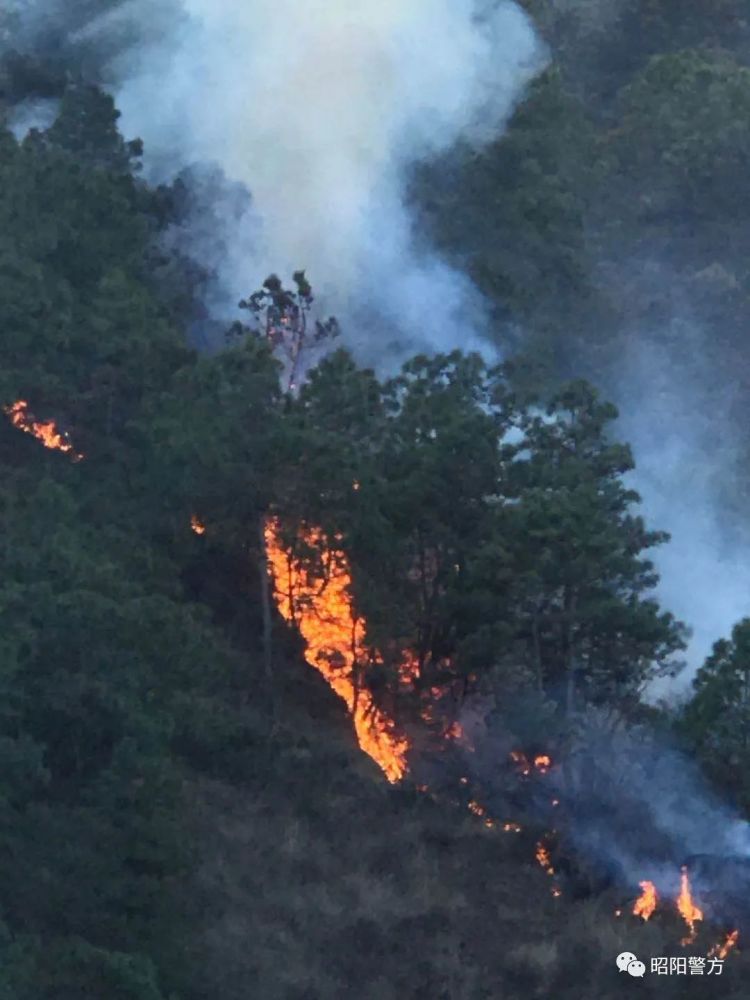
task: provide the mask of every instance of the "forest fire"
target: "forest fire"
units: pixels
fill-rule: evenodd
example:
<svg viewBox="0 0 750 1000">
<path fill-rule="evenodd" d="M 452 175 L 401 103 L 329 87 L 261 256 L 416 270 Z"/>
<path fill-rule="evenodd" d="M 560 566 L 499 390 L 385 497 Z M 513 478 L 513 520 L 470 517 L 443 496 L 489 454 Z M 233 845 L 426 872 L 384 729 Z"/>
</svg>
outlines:
<svg viewBox="0 0 750 1000">
<path fill-rule="evenodd" d="M 558 882 L 555 869 L 552 863 L 549 850 L 545 844 L 541 840 L 536 843 L 535 857 L 540 866 L 544 869 L 545 873 L 553 879 L 553 883 L 551 887 L 551 892 L 553 897 L 558 898 L 562 895 L 562 890 Z"/>
<path fill-rule="evenodd" d="M 75 452 L 71 443 L 64 434 L 59 432 L 54 421 L 41 422 L 36 420 L 29 410 L 27 401 L 19 400 L 9 406 L 4 408 L 4 412 L 9 418 L 14 427 L 36 437 L 46 448 L 71 453 L 74 461 L 79 461 L 84 457 Z"/>
<path fill-rule="evenodd" d="M 483 824 L 489 829 L 496 827 L 496 821 L 488 815 L 486 808 L 475 800 L 473 800 L 468 803 L 468 809 L 475 815 L 483 819 Z"/>
<path fill-rule="evenodd" d="M 692 897 L 687 870 L 684 866 L 681 870 L 681 884 L 680 891 L 677 901 L 677 908 L 688 926 L 690 931 L 689 935 L 680 942 L 684 945 L 691 943 L 695 940 L 696 932 L 695 925 L 697 921 L 703 920 L 703 912 L 695 904 Z"/>
<path fill-rule="evenodd" d="M 642 892 L 640 897 L 635 901 L 632 911 L 633 915 L 641 917 L 644 921 L 648 921 L 654 912 L 658 902 L 658 895 L 654 883 L 646 880 L 639 883 Z"/>
<path fill-rule="evenodd" d="M 537 843 L 535 857 L 538 862 L 548 875 L 552 876 L 555 874 L 555 870 L 551 863 L 549 851 L 541 841 Z"/>
<path fill-rule="evenodd" d="M 538 754 L 531 759 L 521 751 L 511 751 L 509 756 L 516 765 L 522 776 L 529 776 L 534 770 L 541 774 L 546 774 L 552 765 L 552 761 L 550 756 L 546 754 Z"/>
<path fill-rule="evenodd" d="M 306 571 L 282 545 L 278 523 L 269 520 L 265 530 L 267 555 L 275 584 L 275 597 L 280 612 L 285 619 L 296 624 L 307 645 L 306 658 L 323 676 L 345 703 L 352 717 L 360 747 L 381 767 L 390 782 L 398 782 L 407 772 L 406 754 L 409 748 L 407 739 L 396 732 L 394 722 L 375 706 L 371 694 L 356 678 L 357 667 L 367 659 L 368 651 L 364 644 L 365 623 L 356 614 L 350 592 L 351 574 L 345 553 L 331 547 L 321 531 L 313 528 L 305 531 L 301 540 L 307 545 L 323 551 L 326 574 L 323 582 Z"/>
<path fill-rule="evenodd" d="M 679 942 L 684 946 L 692 944 L 697 936 L 696 924 L 704 919 L 703 911 L 698 907 L 693 898 L 687 868 L 683 867 L 681 871 L 679 893 L 675 900 L 677 910 L 688 927 L 689 933 Z M 653 882 L 645 880 L 639 883 L 642 892 L 632 907 L 631 913 L 647 922 L 657 909 L 660 901 L 658 893 Z M 735 929 L 728 933 L 723 941 L 713 946 L 708 953 L 707 958 L 717 957 L 723 960 L 737 945 L 739 938 L 739 930 Z M 617 917 L 622 916 L 622 909 L 616 909 L 613 914 Z"/>
<path fill-rule="evenodd" d="M 273 580 L 275 601 L 282 616 L 297 627 L 307 646 L 306 658 L 345 703 L 353 721 L 359 745 L 382 769 L 390 783 L 396 783 L 406 776 L 410 742 L 397 728 L 395 722 L 374 700 L 364 681 L 363 667 L 369 660 L 381 661 L 380 653 L 367 647 L 365 621 L 355 611 L 351 589 L 351 570 L 346 554 L 317 527 L 306 527 L 299 534 L 297 540 L 313 559 L 314 568 L 308 568 L 293 547 L 284 543 L 279 522 L 270 518 L 265 525 L 266 556 Z M 703 913 L 693 900 L 687 870 L 683 867 L 676 905 L 690 932 L 681 944 L 694 942 L 697 922 L 703 920 Z M 509 757 L 521 777 L 547 774 L 554 764 L 550 755 L 513 750 Z M 661 902 L 654 883 L 646 880 L 639 883 L 641 893 L 631 906 L 631 914 L 648 922 Z M 488 828 L 520 834 L 521 824 L 496 820 L 482 803 L 472 797 L 467 809 Z M 563 895 L 548 845 L 540 838 L 535 847 L 535 860 L 550 878 L 550 890 L 555 898 Z M 401 687 L 409 687 L 419 673 L 419 662 L 408 652 L 403 655 L 400 672 Z M 738 934 L 732 931 L 723 943 L 715 945 L 714 952 L 723 956 L 736 946 Z M 443 739 L 461 741 L 466 737 L 458 723 L 443 730 Z M 205 532 L 205 526 L 194 515 L 190 525 L 197 534 Z M 437 689 L 430 691 L 436 701 L 441 691 Z M 431 721 L 431 703 L 424 712 Z M 466 786 L 470 780 L 462 776 L 459 783 Z M 423 784 L 418 790 L 430 792 Z"/>
<path fill-rule="evenodd" d="M 736 947 L 739 937 L 739 931 L 735 929 L 727 935 L 725 941 L 712 947 L 708 954 L 709 958 L 715 957 L 724 960 L 731 950 Z"/>
</svg>

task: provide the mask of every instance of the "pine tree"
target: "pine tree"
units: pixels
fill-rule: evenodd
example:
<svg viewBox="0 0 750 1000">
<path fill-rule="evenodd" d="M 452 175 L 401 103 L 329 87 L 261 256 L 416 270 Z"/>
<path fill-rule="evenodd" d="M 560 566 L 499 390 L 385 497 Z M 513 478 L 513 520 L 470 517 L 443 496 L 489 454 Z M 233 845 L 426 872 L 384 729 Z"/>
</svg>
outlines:
<svg viewBox="0 0 750 1000">
<path fill-rule="evenodd" d="M 696 750 L 710 773 L 719 783 L 732 789 L 746 807 L 750 802 L 750 785 L 747 776 L 750 771 L 750 618 L 744 618 L 733 627 L 730 639 L 719 640 L 694 678 L 692 698 L 684 709 L 680 727 Z"/>
</svg>

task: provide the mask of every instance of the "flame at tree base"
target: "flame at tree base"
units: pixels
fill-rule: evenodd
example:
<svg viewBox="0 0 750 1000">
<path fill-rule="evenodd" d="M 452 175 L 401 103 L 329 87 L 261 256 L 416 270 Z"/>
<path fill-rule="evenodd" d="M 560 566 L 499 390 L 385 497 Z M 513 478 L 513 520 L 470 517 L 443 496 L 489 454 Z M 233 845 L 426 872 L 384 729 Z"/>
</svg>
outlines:
<svg viewBox="0 0 750 1000">
<path fill-rule="evenodd" d="M 350 591 L 351 573 L 345 554 L 331 546 L 321 530 L 314 528 L 307 529 L 300 538 L 304 544 L 323 553 L 325 558 L 325 577 L 323 581 L 307 572 L 282 545 L 278 523 L 269 519 L 265 529 L 267 557 L 274 581 L 277 606 L 284 619 L 297 626 L 307 645 L 306 660 L 316 668 L 345 703 L 352 718 L 360 747 L 379 765 L 391 783 L 396 783 L 406 775 L 408 740 L 396 731 L 394 723 L 375 705 L 370 693 L 356 678 L 357 667 L 368 659 L 368 651 L 364 643 L 364 622 L 356 615 Z"/>
<path fill-rule="evenodd" d="M 642 893 L 640 897 L 635 901 L 632 911 L 633 915 L 642 917 L 643 921 L 648 921 L 654 912 L 658 902 L 658 895 L 654 883 L 650 881 L 643 881 L 639 883 Z"/>
<path fill-rule="evenodd" d="M 692 898 L 687 870 L 684 866 L 681 870 L 681 886 L 679 895 L 677 901 L 677 907 L 679 911 L 689 928 L 690 934 L 683 939 L 681 943 L 685 945 L 692 943 L 695 939 L 696 933 L 695 922 L 703 920 L 703 913 L 701 909 L 696 906 Z"/>
</svg>

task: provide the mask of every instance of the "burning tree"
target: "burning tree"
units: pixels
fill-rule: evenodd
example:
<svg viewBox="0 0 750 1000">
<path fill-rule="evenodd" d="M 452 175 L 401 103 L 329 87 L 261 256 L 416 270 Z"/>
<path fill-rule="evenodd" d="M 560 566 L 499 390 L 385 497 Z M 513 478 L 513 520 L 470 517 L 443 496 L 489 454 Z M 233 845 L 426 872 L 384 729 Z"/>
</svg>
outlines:
<svg viewBox="0 0 750 1000">
<path fill-rule="evenodd" d="M 257 325 L 253 332 L 259 336 L 265 337 L 272 347 L 285 358 L 288 371 L 287 389 L 291 391 L 298 386 L 303 354 L 338 336 L 341 331 L 336 318 L 330 317 L 324 321 L 316 320 L 310 324 L 309 316 L 314 300 L 311 287 L 303 270 L 294 272 L 293 281 L 296 287 L 295 292 L 285 288 L 277 275 L 273 274 L 266 279 L 261 289 L 239 303 L 240 308 L 250 311 L 255 317 Z M 234 324 L 228 336 L 241 335 L 246 331 L 241 324 Z"/>
<path fill-rule="evenodd" d="M 630 513 L 637 496 L 625 488 L 621 476 L 632 466 L 628 449 L 610 442 L 606 425 L 614 414 L 589 387 L 576 383 L 553 400 L 546 415 L 519 402 L 477 356 L 453 355 L 412 359 L 399 377 L 380 385 L 371 373 L 359 371 L 345 352 L 334 352 L 315 369 L 284 416 L 293 458 L 276 506 L 285 523 L 320 527 L 331 537 L 340 532 L 350 566 L 353 601 L 366 623 L 366 645 L 381 651 L 377 686 L 369 685 L 376 705 L 389 714 L 396 704 L 399 724 L 428 733 L 437 751 L 449 743 L 467 696 L 478 688 L 491 692 L 495 704 L 508 703 L 507 694 L 533 688 L 555 705 L 562 729 L 569 711 L 612 696 L 635 699 L 641 683 L 680 646 L 680 627 L 647 596 L 657 577 L 641 553 L 664 539 Z M 273 311 L 266 318 L 266 336 L 273 337 L 282 318 L 296 305 L 278 285 L 263 293 Z M 524 434 L 519 443 L 509 444 L 508 432 L 514 428 Z M 403 684 L 405 660 L 411 664 L 409 686 Z M 555 749 L 547 742 L 537 752 Z"/>
</svg>

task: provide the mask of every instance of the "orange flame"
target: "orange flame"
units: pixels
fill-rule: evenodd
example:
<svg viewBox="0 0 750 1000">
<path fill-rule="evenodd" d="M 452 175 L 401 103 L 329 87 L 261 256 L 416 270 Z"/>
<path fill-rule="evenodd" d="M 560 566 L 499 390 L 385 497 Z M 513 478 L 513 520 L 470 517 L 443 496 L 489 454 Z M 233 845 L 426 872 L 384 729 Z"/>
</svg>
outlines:
<svg viewBox="0 0 750 1000">
<path fill-rule="evenodd" d="M 453 721 L 445 733 L 445 739 L 450 740 L 461 741 L 465 739 L 464 729 L 458 721 Z"/>
<path fill-rule="evenodd" d="M 695 923 L 703 919 L 703 912 L 695 904 L 692 898 L 687 870 L 684 866 L 681 870 L 681 887 L 679 895 L 677 899 L 677 906 L 679 911 L 689 928 L 690 934 L 681 941 L 683 945 L 691 943 L 695 940 L 696 932 Z"/>
<path fill-rule="evenodd" d="M 398 782 L 407 772 L 406 755 L 409 747 L 407 739 L 397 733 L 392 720 L 376 707 L 368 690 L 355 681 L 356 666 L 368 657 L 364 642 L 364 622 L 355 612 L 350 591 L 351 576 L 347 558 L 343 552 L 332 548 L 320 529 L 307 529 L 302 538 L 307 544 L 324 550 L 328 567 L 326 579 L 323 584 L 297 565 L 281 545 L 278 522 L 268 521 L 265 532 L 268 559 L 275 583 L 275 596 L 279 610 L 285 619 L 296 624 L 307 644 L 306 657 L 310 665 L 316 668 L 345 703 L 353 719 L 360 747 L 380 766 L 391 783 Z"/>
<path fill-rule="evenodd" d="M 29 411 L 27 402 L 22 399 L 3 409 L 4 413 L 9 417 L 14 427 L 36 437 L 46 448 L 71 453 L 75 462 L 81 460 L 83 456 L 75 452 L 72 445 L 65 435 L 61 434 L 57 429 L 54 421 L 37 422 Z"/>
<path fill-rule="evenodd" d="M 708 958 L 717 957 L 722 960 L 725 959 L 728 954 L 737 944 L 739 936 L 739 930 L 735 929 L 727 935 L 725 941 L 712 947 L 708 954 Z"/>
<path fill-rule="evenodd" d="M 191 528 L 195 534 L 200 535 L 205 534 L 206 530 L 205 525 L 198 519 L 196 515 L 191 515 Z"/>
<path fill-rule="evenodd" d="M 641 896 L 635 901 L 632 911 L 633 915 L 642 917 L 643 921 L 648 921 L 654 912 L 658 902 L 658 895 L 655 887 L 653 883 L 649 881 L 641 881 L 639 884 L 642 891 Z"/>
<path fill-rule="evenodd" d="M 541 774 L 545 774 L 553 764 L 550 756 L 546 754 L 538 754 L 531 761 L 523 751 L 515 750 L 509 753 L 511 759 L 517 766 L 520 773 L 524 776 L 528 776 L 534 768 Z"/>
</svg>

